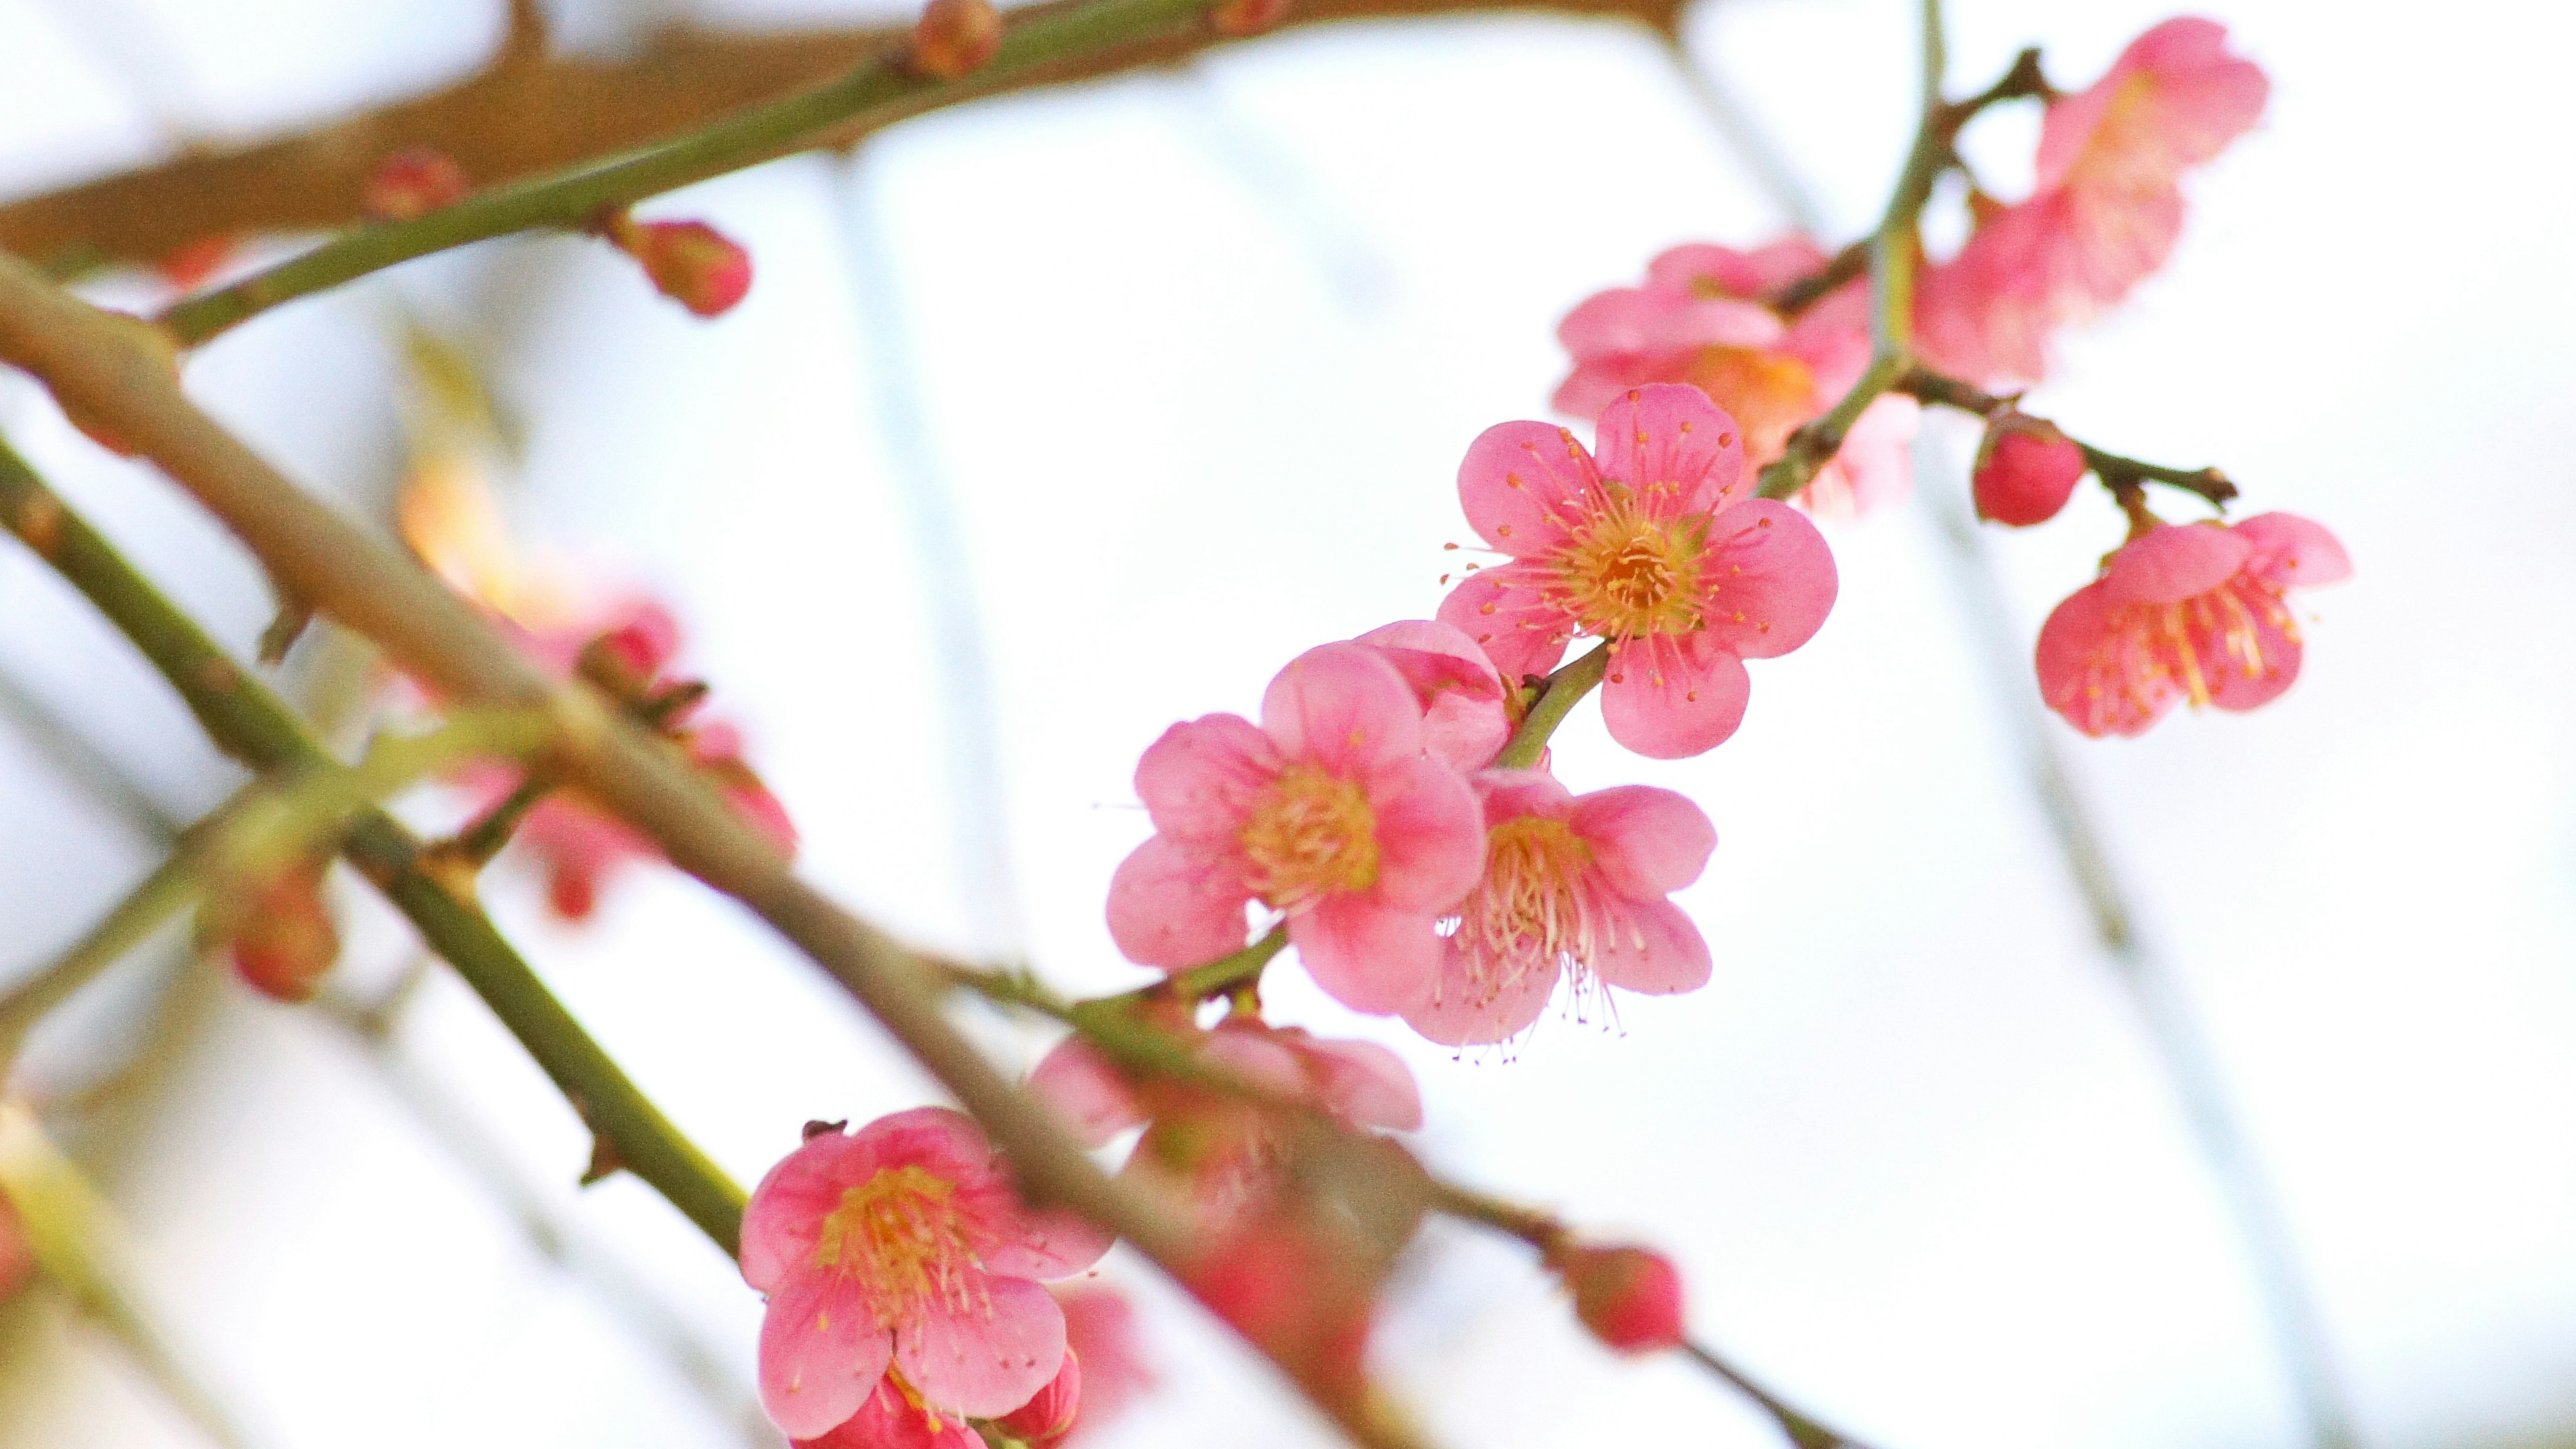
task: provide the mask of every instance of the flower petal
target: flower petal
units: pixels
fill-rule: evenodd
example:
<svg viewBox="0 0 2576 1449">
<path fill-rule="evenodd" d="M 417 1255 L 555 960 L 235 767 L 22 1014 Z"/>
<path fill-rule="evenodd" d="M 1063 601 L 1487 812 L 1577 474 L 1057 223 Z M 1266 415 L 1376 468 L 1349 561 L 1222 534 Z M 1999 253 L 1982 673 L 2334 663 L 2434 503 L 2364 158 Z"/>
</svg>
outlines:
<svg viewBox="0 0 2576 1449">
<path fill-rule="evenodd" d="M 1681 908 L 1664 899 L 1606 901 L 1600 947 L 1591 965 L 1602 981 L 1616 987 L 1648 994 L 1671 994 L 1695 990 L 1707 984 L 1712 972 L 1711 956 L 1702 935 Z"/>
<path fill-rule="evenodd" d="M 1593 460 L 1569 430 L 1532 420 L 1494 425 L 1475 438 L 1461 464 L 1457 480 L 1462 507 L 1471 526 L 1491 547 L 1515 557 L 1544 551 L 1564 536 L 1563 519 L 1580 515 L 1598 504 L 1601 494 Z"/>
<path fill-rule="evenodd" d="M 1470 950 L 1455 937 L 1445 941 L 1439 973 L 1430 997 L 1403 1014 L 1407 1023 L 1428 1040 L 1450 1046 L 1482 1045 L 1507 1040 L 1532 1024 L 1544 1011 L 1561 975 L 1561 964 L 1551 958 L 1522 974 L 1506 978 L 1480 969 Z"/>
<path fill-rule="evenodd" d="M 1406 680 L 1424 709 L 1423 733 L 1426 750 L 1458 769 L 1469 772 L 1484 765 L 1508 740 L 1512 727 L 1506 710 L 1504 684 L 1494 665 L 1472 637 L 1454 625 L 1435 621 L 1407 620 L 1385 625 L 1353 641 L 1376 649 Z"/>
<path fill-rule="evenodd" d="M 2043 624 L 2035 647 L 2035 665 L 2043 701 L 2078 731 L 2092 737 L 2140 735 L 2182 699 L 2184 691 L 2166 672 L 2144 668 L 2145 661 L 2133 658 L 2130 643 L 2115 632 L 2105 583 L 2097 581 L 2077 590 L 2055 608 Z"/>
<path fill-rule="evenodd" d="M 916 1166 L 968 1193 L 1009 1186 L 995 1164 L 995 1151 L 974 1119 L 954 1109 L 940 1106 L 925 1106 L 900 1111 L 875 1119 L 852 1135 L 851 1142 L 883 1164 Z"/>
<path fill-rule="evenodd" d="M 1057 1115 L 1085 1148 L 1100 1148 L 1122 1131 L 1144 1124 L 1148 1115 L 1129 1083 L 1098 1050 L 1079 1035 L 1067 1036 L 1034 1067 L 1024 1086 Z"/>
<path fill-rule="evenodd" d="M 1249 937 L 1244 908 L 1250 897 L 1239 862 L 1232 854 L 1212 858 L 1159 835 L 1149 838 L 1124 860 L 1112 877 L 1107 903 L 1108 928 L 1121 953 L 1140 964 L 1176 971 L 1241 950 Z"/>
<path fill-rule="evenodd" d="M 990 1417 L 1008 1413 L 1026 1403 L 1053 1378 L 1062 1365 L 1065 1346 L 1064 1316 L 1045 1288 L 1023 1277 L 991 1276 L 973 1302 L 955 1308 L 934 1297 L 918 1321 L 900 1326 L 894 1336 L 894 1361 L 925 1403 L 965 1417 Z"/>
<path fill-rule="evenodd" d="M 2101 581 L 2107 603 L 2172 603 L 2212 590 L 2241 571 L 2252 551 L 2253 543 L 2221 524 L 2162 525 L 2124 545 L 2113 555 Z"/>
<path fill-rule="evenodd" d="M 1676 791 L 1632 784 L 1590 793 L 1575 799 L 1571 820 L 1574 831 L 1594 848 L 1594 868 L 1618 895 L 1640 900 L 1660 898 L 1697 880 L 1717 844 L 1713 826 L 1698 805 Z"/>
<path fill-rule="evenodd" d="M 1624 747 L 1649 758 L 1674 759 L 1698 755 L 1725 741 L 1739 726 L 1749 699 L 1749 677 L 1740 658 L 1721 648 L 1690 650 L 1663 636 L 1645 636 L 1614 656 L 1603 692 L 1603 717 L 1611 737 Z"/>
<path fill-rule="evenodd" d="M 2280 696 L 2297 680 L 2303 661 L 2303 643 L 2288 625 L 2285 606 L 2278 617 L 2254 608 L 2242 635 L 2217 634 L 2205 639 L 2198 653 L 2201 673 L 2209 691 L 2209 702 L 2220 708 L 2238 712 L 2254 709 Z"/>
<path fill-rule="evenodd" d="M 1561 661 L 1573 633 L 1573 624 L 1562 608 L 1547 602 L 1543 590 L 1544 576 L 1540 564 L 1517 562 L 1471 574 L 1445 598 L 1438 612 L 1439 619 L 1469 636 L 1483 650 L 1507 686 L 1516 685 L 1527 675 L 1545 675 Z"/>
<path fill-rule="evenodd" d="M 1418 755 L 1374 776 L 1370 786 L 1370 803 L 1375 814 L 1379 864 L 1378 880 L 1367 894 L 1374 905 L 1435 916 L 1455 904 L 1473 888 L 1484 866 L 1485 842 L 1482 812 L 1467 781 L 1442 761 Z"/>
<path fill-rule="evenodd" d="M 2301 516 L 2276 511 L 2248 517 L 2234 524 L 2232 532 L 2252 544 L 2252 553 L 2246 564 L 2247 571 L 2287 587 L 2314 587 L 2343 582 L 2354 572 L 2349 556 L 2337 538 L 2321 525 Z"/>
<path fill-rule="evenodd" d="M 1757 499 L 1735 504 L 1713 516 L 1703 571 L 1703 628 L 1690 644 L 1693 649 L 1717 646 L 1746 659 L 1784 655 L 1809 641 L 1827 618 L 1838 593 L 1838 574 L 1829 545 L 1809 519 L 1776 500 Z"/>
<path fill-rule="evenodd" d="M 873 1175 L 881 1158 L 873 1145 L 862 1145 L 843 1133 L 832 1132 L 815 1135 L 774 1165 L 760 1181 L 745 1207 L 741 1231 L 741 1266 L 746 1282 L 755 1289 L 773 1291 L 796 1268 L 810 1262 L 818 1242 L 823 1219 L 839 1205 L 844 1191 Z"/>
<path fill-rule="evenodd" d="M 1373 649 L 1355 643 L 1337 642 L 1313 647 L 1289 662 L 1267 687 L 1262 706 L 1262 727 L 1285 760 L 1312 760 L 1339 775 L 1354 776 L 1416 757 L 1422 748 L 1420 704 L 1400 673 Z"/>
<path fill-rule="evenodd" d="M 1008 1278 L 1046 1280 L 1064 1278 L 1084 1271 L 1099 1261 L 1113 1244 L 1114 1237 L 1074 1212 L 1060 1209 L 1031 1209 L 1014 1200 L 1005 1214 L 1006 1238 L 985 1248 L 981 1255 L 986 1268 Z"/>
<path fill-rule="evenodd" d="M 1171 726 L 1142 755 L 1135 771 L 1135 786 L 1159 833 L 1184 841 L 1231 840 L 1240 832 L 1253 799 L 1278 773 L 1281 761 L 1268 736 L 1248 720 L 1233 714 L 1213 714 Z"/>
<path fill-rule="evenodd" d="M 1385 909 L 1353 895 L 1327 897 L 1312 909 L 1292 914 L 1287 921 L 1290 937 L 1308 971 L 1321 989 L 1348 1008 L 1375 1016 L 1407 1011 L 1428 994 L 1442 943 L 1434 930 L 1432 913 Z"/>
<path fill-rule="evenodd" d="M 810 1439 L 830 1431 L 855 1414 L 882 1379 L 893 1352 L 892 1340 L 853 1281 L 835 1274 L 803 1273 L 790 1277 L 770 1296 L 759 1339 L 759 1387 L 763 1406 L 773 1424 L 791 1439 Z"/>
<path fill-rule="evenodd" d="M 1319 1094 L 1324 1107 L 1350 1124 L 1401 1131 L 1419 1130 L 1424 1120 L 1419 1086 L 1399 1056 L 1380 1044 L 1359 1040 L 1310 1038 L 1299 1044 L 1319 1080 Z"/>
<path fill-rule="evenodd" d="M 1716 405 L 1700 389 L 1682 384 L 1651 384 L 1625 393 L 1601 414 L 1596 433 L 1595 455 L 1603 477 L 1628 484 L 1651 500 L 1647 506 L 1655 516 L 1667 518 L 1712 509 L 1741 482 L 1745 466 L 1745 438 L 1735 419 Z"/>
</svg>

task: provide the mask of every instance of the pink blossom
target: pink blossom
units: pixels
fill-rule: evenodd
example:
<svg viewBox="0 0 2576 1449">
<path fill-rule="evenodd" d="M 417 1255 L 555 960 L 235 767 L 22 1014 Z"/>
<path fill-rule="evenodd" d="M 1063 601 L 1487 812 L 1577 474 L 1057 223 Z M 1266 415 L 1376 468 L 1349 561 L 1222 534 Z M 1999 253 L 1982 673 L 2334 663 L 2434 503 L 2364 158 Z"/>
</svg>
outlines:
<svg viewBox="0 0 2576 1449">
<path fill-rule="evenodd" d="M 605 225 L 610 241 L 635 258 L 657 290 L 704 319 L 726 313 L 744 298 L 753 280 L 752 260 L 744 248 L 705 223 L 696 221 L 635 222 L 621 213 Z"/>
<path fill-rule="evenodd" d="M 814 1438 L 840 1427 L 890 1387 L 952 1418 L 995 1416 L 1021 1407 L 1053 1378 L 1064 1360 L 1063 1313 L 1037 1280 L 1066 1277 L 1091 1265 L 1108 1247 L 1107 1239 L 1075 1216 L 1024 1206 L 970 1119 L 945 1108 L 925 1107 L 886 1116 L 852 1134 L 821 1130 L 769 1171 L 753 1194 L 743 1219 L 741 1265 L 745 1280 L 768 1296 L 759 1352 L 761 1397 L 771 1420 L 791 1438 Z"/>
<path fill-rule="evenodd" d="M 1432 924 L 1473 883 L 1483 849 L 1473 796 L 1455 770 L 1425 753 L 1423 709 L 1406 678 L 1374 648 L 1334 642 L 1309 650 L 1283 669 L 1265 692 L 1260 726 L 1234 715 L 1212 715 L 1173 726 L 1143 754 L 1134 781 L 1158 831 L 1123 862 L 1110 885 L 1107 924 L 1121 951 L 1137 962 L 1177 972 L 1244 947 L 1248 901 L 1283 913 L 1291 942 L 1320 987 L 1352 1009 L 1381 1014 L 1404 1010 L 1427 993 L 1440 948 Z"/>
<path fill-rule="evenodd" d="M 960 1418 L 921 1406 L 908 1398 L 893 1374 L 883 1377 L 854 1414 L 830 1431 L 816 1437 L 793 1440 L 797 1449 L 986 1449 L 985 1440 Z"/>
<path fill-rule="evenodd" d="M 1972 477 L 1975 506 L 1979 518 L 2018 527 L 2033 526 L 2051 519 L 2064 507 L 2088 467 L 2082 448 L 2050 423 L 2008 409 L 1989 424 Z"/>
<path fill-rule="evenodd" d="M 995 1421 L 998 1428 L 1029 1444 L 1049 1444 L 1068 1436 L 1079 1418 L 1083 1379 L 1079 1351 L 1069 1343 L 1059 1373 L 1026 1404 Z"/>
<path fill-rule="evenodd" d="M 1576 1246 L 1551 1253 L 1551 1261 L 1573 1294 L 1577 1317 L 1605 1344 L 1621 1353 L 1645 1353 L 1678 1347 L 1684 1340 L 1682 1281 L 1674 1265 L 1661 1254 L 1635 1246 Z"/>
<path fill-rule="evenodd" d="M 2139 280 L 2164 265 L 2178 237 L 2185 210 L 2179 183 L 2184 172 L 2211 159 L 2256 122 L 2268 97 L 2268 82 L 2259 66 L 2227 53 L 2225 27 L 2204 19 L 2181 17 L 2162 22 L 2134 41 L 2096 85 L 2050 104 L 2038 152 L 2034 192 L 2027 200 L 1989 213 L 1955 258 L 1926 270 L 1918 286 L 1916 328 L 1919 349 L 1940 368 L 1989 385 L 2037 381 L 2045 371 L 2047 343 L 2055 330 L 2119 302 Z"/>
<path fill-rule="evenodd" d="M 1562 977 L 1571 977 L 1575 997 L 1611 986 L 1659 995 L 1697 989 L 1710 979 L 1711 956 L 1695 925 L 1666 895 L 1698 878 L 1715 845 L 1714 831 L 1698 806 L 1672 790 L 1628 785 L 1575 797 L 1542 770 L 1484 770 L 1474 781 L 1485 815 L 1489 845 L 1485 876 L 1461 907 L 1459 927 L 1447 940 L 1438 984 L 1429 1003 L 1406 1015 L 1409 1023 L 1433 1041 L 1455 1045 L 1506 1040 L 1536 1021 Z"/>
<path fill-rule="evenodd" d="M 2154 527 L 2109 556 L 2100 578 L 2076 591 L 2053 611 L 2040 632 L 2035 656 L 2041 689 L 2047 704 L 2088 736 L 2142 734 L 2179 701 L 2243 712 L 2267 703 L 2289 688 L 2300 670 L 2303 643 L 2285 596 L 2290 588 L 2331 584 L 2350 576 L 2351 564 L 2339 542 L 2321 525 L 2287 513 L 2266 513 L 2229 525 L 2212 522 Z"/>
<path fill-rule="evenodd" d="M 1695 385 L 1743 427 L 1749 465 L 1758 470 L 1781 457 L 1794 430 L 1829 410 L 1864 374 L 1871 352 L 1868 282 L 1854 280 L 1786 320 L 1769 304 L 1783 289 L 1823 270 L 1829 260 L 1803 237 L 1791 237 L 1748 253 L 1706 243 L 1671 248 L 1651 261 L 1645 286 L 1604 291 L 1577 307 L 1558 328 L 1576 364 L 1553 400 L 1559 411 L 1592 419 L 1629 389 L 1657 382 Z M 1799 497 L 1821 513 L 1846 517 L 1904 496 L 1911 486 L 1910 450 L 1920 408 L 1910 397 L 1880 398 L 1856 423 L 1841 453 Z"/>
<path fill-rule="evenodd" d="M 1696 755 L 1726 740 L 1740 723 L 1750 692 L 1744 659 L 1783 655 L 1811 638 L 1830 610 L 1838 586 L 1831 554 L 1811 522 L 1780 503 L 1752 497 L 1743 440 L 1733 419 L 1692 386 L 1650 385 L 1626 393 L 1603 412 L 1597 430 L 1598 460 L 1566 430 L 1532 421 L 1491 427 L 1472 444 L 1459 472 L 1460 497 L 1471 526 L 1510 562 L 1472 575 L 1444 600 L 1439 617 L 1473 635 L 1507 680 L 1551 670 L 1577 634 L 1605 639 L 1613 650 L 1602 700 L 1608 731 L 1625 747 L 1658 759 Z"/>
<path fill-rule="evenodd" d="M 1065 1317 L 1069 1351 L 1084 1364 L 1080 1401 L 1069 1437 L 1108 1424 L 1156 1382 L 1143 1348 L 1132 1302 L 1115 1286 L 1097 1280 L 1050 1286 Z"/>
<path fill-rule="evenodd" d="M 205 944 L 227 944 L 236 974 L 249 986 L 275 1000 L 293 1004 L 311 1000 L 341 953 L 341 936 L 324 895 L 324 878 L 331 861 L 328 856 L 289 862 L 274 870 L 229 877 L 199 912 L 199 932 Z"/>
<path fill-rule="evenodd" d="M 372 221 L 392 223 L 413 220 L 461 201 L 472 191 L 472 181 L 453 158 L 434 148 L 416 145 L 387 155 L 370 175 L 362 193 L 361 212 Z"/>
<path fill-rule="evenodd" d="M 1474 639 L 1448 623 L 1410 620 L 1388 624 L 1360 636 L 1354 642 L 1373 648 L 1402 674 L 1423 709 L 1423 741 L 1427 751 L 1463 773 L 1484 767 L 1509 740 L 1513 727 L 1506 684 Z"/>
</svg>

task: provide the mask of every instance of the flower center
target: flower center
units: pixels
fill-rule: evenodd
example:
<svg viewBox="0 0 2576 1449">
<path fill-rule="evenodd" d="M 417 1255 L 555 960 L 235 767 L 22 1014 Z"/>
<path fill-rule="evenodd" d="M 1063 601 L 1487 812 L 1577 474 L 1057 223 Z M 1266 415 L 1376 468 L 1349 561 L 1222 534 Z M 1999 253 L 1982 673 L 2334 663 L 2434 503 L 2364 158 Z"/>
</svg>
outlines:
<svg viewBox="0 0 2576 1449">
<path fill-rule="evenodd" d="M 1668 521 L 1651 517 L 1638 507 L 1635 494 L 1621 485 L 1610 484 L 1610 504 L 1577 526 L 1552 560 L 1555 576 L 1548 590 L 1587 633 L 1617 642 L 1652 634 L 1683 634 L 1700 627 L 1706 518 L 1703 514 Z"/>
<path fill-rule="evenodd" d="M 1481 1005 L 1516 987 L 1531 974 L 1552 965 L 1577 970 L 1587 968 L 1595 948 L 1595 929 L 1581 883 L 1594 855 L 1590 846 L 1562 820 L 1522 815 L 1505 821 L 1490 830 L 1486 873 L 1480 888 L 1465 904 L 1457 936 L 1468 956 L 1471 987 Z"/>
<path fill-rule="evenodd" d="M 1256 895 L 1275 909 L 1289 910 L 1327 894 L 1364 891 L 1376 883 L 1381 865 L 1373 811 L 1363 787 L 1308 762 L 1290 765 L 1266 787 L 1256 801 L 1238 838 L 1252 867 L 1250 881 Z"/>
<path fill-rule="evenodd" d="M 2264 657 L 2262 625 L 2269 625 L 2295 644 L 2299 636 L 2293 615 L 2279 590 L 2240 575 L 2215 589 L 2172 603 L 2123 605 L 2113 610 L 2109 627 L 2123 645 L 2110 665 L 2113 686 L 2141 705 L 2152 699 L 2157 686 L 2169 681 L 2180 686 L 2195 709 L 2210 703 L 2216 684 L 2211 675 L 2233 671 L 2253 680 L 2278 667 Z M 2103 687 L 2096 682 L 2087 688 L 2097 696 Z"/>
<path fill-rule="evenodd" d="M 815 1250 L 814 1263 L 858 1280 L 882 1324 L 889 1328 L 915 1317 L 934 1301 L 956 1309 L 970 1305 L 980 1287 L 979 1276 L 969 1272 L 977 1260 L 972 1220 L 955 1200 L 955 1185 L 915 1164 L 880 1171 L 864 1183 L 845 1190 L 838 1206 L 825 1217 Z"/>
<path fill-rule="evenodd" d="M 1764 348 L 1713 346 L 1701 350 L 1686 378 L 1736 419 L 1744 434 L 1748 466 L 1758 468 L 1782 456 L 1793 430 L 1821 410 L 1813 372 L 1805 361 L 1793 355 Z"/>
</svg>

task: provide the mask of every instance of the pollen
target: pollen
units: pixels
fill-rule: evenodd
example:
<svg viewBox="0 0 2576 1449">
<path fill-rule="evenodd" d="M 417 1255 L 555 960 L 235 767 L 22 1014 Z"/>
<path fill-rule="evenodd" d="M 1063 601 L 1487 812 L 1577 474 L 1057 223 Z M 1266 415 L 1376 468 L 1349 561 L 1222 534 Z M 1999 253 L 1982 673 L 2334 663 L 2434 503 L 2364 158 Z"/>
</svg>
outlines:
<svg viewBox="0 0 2576 1449">
<path fill-rule="evenodd" d="M 1532 814 L 1507 819 L 1490 830 L 1485 881 L 1463 910 L 1458 935 L 1470 962 L 1470 1000 L 1481 1005 L 1519 988 L 1532 974 L 1550 969 L 1585 970 L 1595 950 L 1597 933 L 1583 882 L 1594 857 L 1591 847 L 1566 822 Z"/>
<path fill-rule="evenodd" d="M 1250 866 L 1249 885 L 1273 909 L 1288 910 L 1330 894 L 1364 891 L 1376 883 L 1381 862 L 1374 813 L 1363 787 L 1309 762 L 1288 766 L 1256 799 L 1238 838 Z"/>
<path fill-rule="evenodd" d="M 1580 524 L 1547 561 L 1552 575 L 1545 588 L 1552 601 L 1574 617 L 1587 633 L 1621 642 L 1646 635 L 1687 633 L 1702 626 L 1706 518 L 1703 514 L 1663 520 L 1638 507 L 1637 494 L 1613 485 L 1608 503 Z"/>
<path fill-rule="evenodd" d="M 864 1183 L 844 1190 L 839 1204 L 823 1220 L 814 1251 L 814 1264 L 856 1280 L 882 1325 L 890 1328 L 914 1319 L 933 1304 L 959 1309 L 971 1307 L 982 1293 L 974 1221 L 955 1198 L 955 1185 L 915 1164 L 880 1171 Z"/>
</svg>

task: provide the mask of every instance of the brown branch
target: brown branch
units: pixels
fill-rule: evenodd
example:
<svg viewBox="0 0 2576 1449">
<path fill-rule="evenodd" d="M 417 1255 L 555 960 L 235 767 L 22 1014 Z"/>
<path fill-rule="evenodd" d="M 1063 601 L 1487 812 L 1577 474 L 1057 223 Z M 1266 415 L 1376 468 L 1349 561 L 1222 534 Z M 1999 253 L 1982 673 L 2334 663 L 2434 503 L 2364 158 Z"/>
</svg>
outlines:
<svg viewBox="0 0 2576 1449">
<path fill-rule="evenodd" d="M 805 90 L 909 43 L 910 24 L 753 36 L 684 26 L 666 30 L 634 54 L 604 58 L 533 51 L 520 31 L 486 67 L 455 84 L 287 136 L 234 149 L 181 155 L 153 166 L 0 205 L 0 249 L 56 267 L 116 261 L 150 263 L 208 237 L 334 229 L 357 222 L 365 183 L 383 157 L 412 146 L 436 149 L 454 159 L 480 188 L 585 164 L 695 129 L 725 114 Z M 1673 35 L 1683 0 L 1303 0 L 1289 25 L 1515 10 L 1625 19 Z M 972 90 L 977 95 L 1069 83 L 1185 58 L 1226 41 L 1209 30 L 1114 48 Z M 816 144 L 846 146 L 883 121 L 831 132 Z M 1068 0 L 1050 0 L 1021 14 L 1061 9 Z"/>
</svg>

